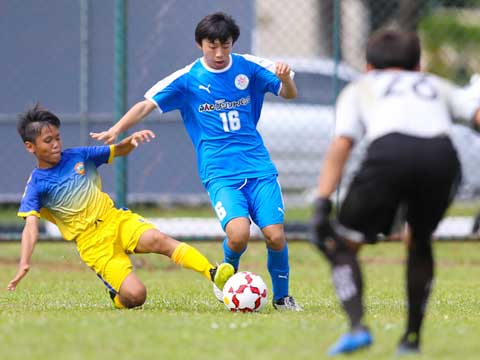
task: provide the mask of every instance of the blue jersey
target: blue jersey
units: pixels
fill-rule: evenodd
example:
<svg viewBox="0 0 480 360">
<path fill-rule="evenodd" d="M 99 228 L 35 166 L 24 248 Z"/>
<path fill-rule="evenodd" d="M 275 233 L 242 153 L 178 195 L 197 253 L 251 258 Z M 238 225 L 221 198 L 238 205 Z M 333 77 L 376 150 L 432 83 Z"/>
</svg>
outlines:
<svg viewBox="0 0 480 360">
<path fill-rule="evenodd" d="M 83 147 L 68 149 L 62 152 L 61 160 L 55 166 L 45 169 L 35 168 L 28 181 L 17 216 L 25 217 L 31 215 L 40 216 L 56 224 L 65 240 L 72 240 L 88 228 L 94 226 L 96 219 L 101 219 L 106 212 L 113 207 L 113 202 L 109 196 L 101 190 L 101 180 L 96 167 L 104 163 L 111 162 L 114 154 L 113 146 Z"/>
<path fill-rule="evenodd" d="M 249 55 L 231 54 L 230 63 L 225 69 L 215 70 L 210 68 L 200 59 L 160 81 L 147 91 L 145 98 L 156 104 L 161 113 L 178 109 L 181 113 L 186 129 L 196 149 L 199 175 L 204 185 L 213 180 L 225 181 L 260 177 L 277 174 L 277 171 L 271 160 L 268 152 L 256 127 L 260 116 L 265 93 L 270 92 L 278 96 L 282 83 L 274 73 L 275 64 L 270 61 Z"/>
</svg>

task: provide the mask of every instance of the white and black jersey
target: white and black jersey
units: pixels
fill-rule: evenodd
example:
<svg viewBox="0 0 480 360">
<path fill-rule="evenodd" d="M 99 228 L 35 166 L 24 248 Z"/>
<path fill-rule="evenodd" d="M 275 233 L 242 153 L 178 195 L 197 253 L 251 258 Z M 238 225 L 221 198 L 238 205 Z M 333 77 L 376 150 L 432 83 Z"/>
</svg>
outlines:
<svg viewBox="0 0 480 360">
<path fill-rule="evenodd" d="M 365 159 L 350 186 L 339 213 L 340 224 L 363 233 L 367 242 L 374 242 L 379 233 L 388 234 L 400 205 L 404 205 L 406 209 L 406 219 L 414 234 L 414 241 L 425 244 L 430 241 L 430 237 L 451 201 L 460 179 L 460 164 L 455 150 L 448 136 L 453 118 L 472 119 L 478 107 L 478 99 L 473 99 L 461 89 L 436 76 L 420 72 L 383 70 L 369 72 L 343 90 L 337 103 L 336 136 L 348 137 L 356 142 L 365 136 L 369 144 Z"/>
<path fill-rule="evenodd" d="M 391 133 L 399 133 L 419 137 L 432 137 L 449 134 L 452 119 L 458 119 L 471 120 L 479 104 L 478 98 L 474 99 L 464 90 L 434 75 L 417 71 L 384 70 L 380 71 L 370 71 L 355 82 L 348 85 L 340 95 L 336 106 L 336 126 L 335 135 L 348 137 L 356 141 L 365 136 L 369 142 Z"/>
</svg>

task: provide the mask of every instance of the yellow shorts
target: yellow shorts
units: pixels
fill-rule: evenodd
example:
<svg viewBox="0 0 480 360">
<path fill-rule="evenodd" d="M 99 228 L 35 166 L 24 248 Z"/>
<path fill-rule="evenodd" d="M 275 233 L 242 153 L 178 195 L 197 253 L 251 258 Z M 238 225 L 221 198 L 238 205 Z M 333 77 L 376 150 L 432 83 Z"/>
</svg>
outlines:
<svg viewBox="0 0 480 360">
<path fill-rule="evenodd" d="M 128 254 L 133 253 L 142 234 L 146 231 L 155 227 L 141 216 L 128 210 L 112 208 L 103 219 L 98 219 L 96 225 L 86 231 L 76 239 L 77 247 L 81 258 L 88 266 L 94 270 L 113 296 L 118 292 L 123 281 L 132 270 L 132 264 Z"/>
</svg>

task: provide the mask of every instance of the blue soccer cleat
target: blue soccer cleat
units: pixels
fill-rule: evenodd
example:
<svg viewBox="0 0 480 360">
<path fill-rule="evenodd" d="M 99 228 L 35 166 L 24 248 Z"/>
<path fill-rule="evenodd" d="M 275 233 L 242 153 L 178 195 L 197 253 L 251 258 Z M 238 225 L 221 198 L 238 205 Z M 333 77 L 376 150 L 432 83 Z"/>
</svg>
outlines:
<svg viewBox="0 0 480 360">
<path fill-rule="evenodd" d="M 328 355 L 333 356 L 340 354 L 353 352 L 369 346 L 373 343 L 373 338 L 369 330 L 363 327 L 362 329 L 350 332 L 343 335 L 328 351 Z"/>
</svg>

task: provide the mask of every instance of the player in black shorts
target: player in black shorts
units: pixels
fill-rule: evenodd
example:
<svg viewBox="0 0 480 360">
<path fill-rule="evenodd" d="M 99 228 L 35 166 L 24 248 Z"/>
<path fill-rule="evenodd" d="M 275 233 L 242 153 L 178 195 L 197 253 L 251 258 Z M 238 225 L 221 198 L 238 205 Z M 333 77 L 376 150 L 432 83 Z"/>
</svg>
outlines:
<svg viewBox="0 0 480 360">
<path fill-rule="evenodd" d="M 358 248 L 365 243 L 375 243 L 379 234 L 389 234 L 395 215 L 400 207 L 404 209 L 407 231 L 408 256 L 406 274 L 408 311 L 407 326 L 398 346 L 398 354 L 419 352 L 421 326 L 434 275 L 434 265 L 431 238 L 434 231 L 449 205 L 460 181 L 461 171 L 455 148 L 449 138 L 450 127 L 453 119 L 471 120 L 476 125 L 480 124 L 480 94 L 476 97 L 441 78 L 420 71 L 420 44 L 416 33 L 386 30 L 372 34 L 366 49 L 367 73 L 343 90 L 337 102 L 335 134 L 325 158 L 319 180 L 312 222 L 312 241 L 325 255 L 332 267 L 332 277 L 337 295 L 350 321 L 351 330 L 340 338 L 329 351 L 330 355 L 352 352 L 370 345 L 374 340 L 363 320 L 364 308 L 362 301 L 362 275 L 357 256 Z M 337 220 L 330 220 L 331 204 L 330 197 L 339 183 L 344 167 L 352 148 L 361 138 L 366 138 L 369 145 L 366 156 L 358 172 L 352 181 L 339 211 Z"/>
</svg>

